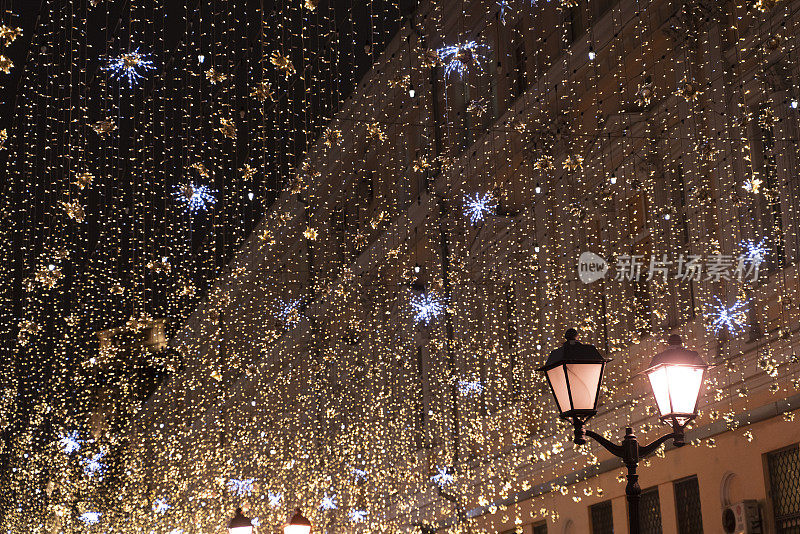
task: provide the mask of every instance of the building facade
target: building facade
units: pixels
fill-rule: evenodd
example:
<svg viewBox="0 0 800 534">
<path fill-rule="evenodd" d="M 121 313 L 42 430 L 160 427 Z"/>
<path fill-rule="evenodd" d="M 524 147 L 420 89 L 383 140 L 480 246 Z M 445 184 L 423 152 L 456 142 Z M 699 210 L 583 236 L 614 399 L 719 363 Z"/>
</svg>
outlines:
<svg viewBox="0 0 800 534">
<path fill-rule="evenodd" d="M 299 505 L 322 532 L 415 532 L 627 533 L 622 466 L 598 446 L 572 447 L 568 425 L 558 422 L 553 401 L 537 370 L 571 325 L 609 358 L 599 412 L 588 426 L 617 440 L 628 425 L 647 442 L 663 433 L 648 386 L 640 374 L 671 333 L 678 333 L 712 365 L 688 447 L 662 450 L 641 465 L 644 533 L 722 532 L 725 507 L 755 500 L 760 532 L 797 532 L 800 524 L 800 425 L 793 416 L 800 403 L 798 264 L 799 254 L 798 104 L 800 3 L 576 0 L 572 2 L 446 2 L 421 4 L 336 116 L 202 305 L 170 343 L 179 353 L 172 375 L 137 415 L 130 457 L 142 479 L 129 491 L 168 496 L 186 531 L 218 531 L 239 504 L 268 531 Z M 591 283 L 581 282 L 578 260 L 585 251 L 607 261 L 607 276 Z M 758 272 L 739 270 L 741 258 L 760 264 Z"/>
</svg>

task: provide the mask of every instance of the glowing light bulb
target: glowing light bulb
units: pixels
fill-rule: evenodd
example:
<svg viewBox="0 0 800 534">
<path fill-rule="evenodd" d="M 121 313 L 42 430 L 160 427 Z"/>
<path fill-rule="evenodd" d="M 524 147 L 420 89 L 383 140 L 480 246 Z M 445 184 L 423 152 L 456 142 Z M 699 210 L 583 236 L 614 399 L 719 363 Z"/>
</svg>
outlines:
<svg viewBox="0 0 800 534">
<path fill-rule="evenodd" d="M 612 185 L 616 184 L 617 180 L 617 178 L 613 175 L 612 175 L 609 180 L 611 184 Z"/>
<path fill-rule="evenodd" d="M 201 64 L 204 63 L 205 59 L 205 56 L 202 54 L 198 54 L 197 58 L 199 63 Z"/>
<path fill-rule="evenodd" d="M 408 92 L 408 94 L 410 98 L 414 98 L 416 93 L 416 92 L 414 87 L 412 83 L 409 87 Z"/>
<path fill-rule="evenodd" d="M 793 109 L 798 109 L 798 107 L 800 104 L 797 99 L 793 99 L 790 103 L 790 107 Z"/>
<path fill-rule="evenodd" d="M 588 53 L 588 57 L 590 61 L 593 61 L 596 57 L 596 53 L 592 50 L 591 49 Z"/>
<path fill-rule="evenodd" d="M 254 198 L 254 194 L 251 190 L 251 192 L 248 192 L 248 198 L 251 202 Z"/>
<path fill-rule="evenodd" d="M 537 194 L 541 194 L 542 190 L 539 184 L 537 184 L 534 189 L 534 192 Z"/>
</svg>

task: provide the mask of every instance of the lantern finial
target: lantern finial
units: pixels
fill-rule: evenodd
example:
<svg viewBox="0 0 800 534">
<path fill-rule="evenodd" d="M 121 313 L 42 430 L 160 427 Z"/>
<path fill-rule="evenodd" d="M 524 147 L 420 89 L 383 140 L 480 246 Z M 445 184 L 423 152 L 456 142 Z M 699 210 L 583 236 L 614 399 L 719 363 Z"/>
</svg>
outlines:
<svg viewBox="0 0 800 534">
<path fill-rule="evenodd" d="M 574 341 L 577 339 L 578 331 L 574 328 L 569 328 L 565 333 L 565 339 L 569 341 Z"/>
<path fill-rule="evenodd" d="M 669 336 L 668 341 L 668 345 L 673 346 L 682 346 L 683 344 L 682 337 L 678 334 L 673 334 Z"/>
</svg>

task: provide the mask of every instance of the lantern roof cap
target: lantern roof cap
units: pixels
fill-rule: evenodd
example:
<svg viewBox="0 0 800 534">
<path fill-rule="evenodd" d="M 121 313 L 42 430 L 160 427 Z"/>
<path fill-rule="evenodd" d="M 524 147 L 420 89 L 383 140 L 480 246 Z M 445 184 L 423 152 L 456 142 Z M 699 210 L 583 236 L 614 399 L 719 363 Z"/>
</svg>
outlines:
<svg viewBox="0 0 800 534">
<path fill-rule="evenodd" d="M 300 508 L 297 508 L 289 520 L 287 524 L 289 525 L 306 526 L 311 526 L 310 520 L 303 516 L 301 512 Z"/>
<path fill-rule="evenodd" d="M 676 334 L 671 334 L 668 339 L 668 347 L 654 356 L 648 368 L 649 369 L 662 365 L 683 365 L 701 367 L 708 367 L 708 366 L 698 352 L 685 348 L 681 336 Z"/>
<path fill-rule="evenodd" d="M 235 516 L 229 521 L 228 527 L 229 529 L 245 527 L 251 527 L 252 523 L 251 519 L 245 516 L 242 511 L 241 507 L 237 507 Z"/>
<path fill-rule="evenodd" d="M 591 344 L 583 344 L 577 340 L 578 331 L 573 328 L 569 328 L 565 333 L 566 340 L 562 346 L 552 351 L 548 357 L 544 366 L 540 367 L 537 371 L 546 371 L 559 365 L 567 363 L 593 363 L 600 364 L 609 361 L 601 355 L 595 346 Z"/>
</svg>

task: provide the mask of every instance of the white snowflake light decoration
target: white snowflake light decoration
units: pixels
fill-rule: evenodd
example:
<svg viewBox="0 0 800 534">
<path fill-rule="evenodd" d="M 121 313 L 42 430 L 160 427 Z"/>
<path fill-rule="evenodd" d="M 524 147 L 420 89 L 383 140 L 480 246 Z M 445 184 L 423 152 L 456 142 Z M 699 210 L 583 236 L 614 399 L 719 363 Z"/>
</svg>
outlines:
<svg viewBox="0 0 800 534">
<path fill-rule="evenodd" d="M 730 333 L 735 334 L 746 324 L 747 320 L 746 310 L 751 300 L 744 300 L 738 299 L 729 307 L 719 299 L 715 297 L 716 304 L 711 311 L 705 313 L 705 317 L 710 321 L 709 326 L 715 335 L 724 328 L 727 328 Z"/>
<path fill-rule="evenodd" d="M 148 54 L 143 54 L 139 52 L 139 47 L 135 51 L 124 53 L 116 58 L 108 58 L 108 63 L 103 69 L 111 72 L 112 78 L 119 80 L 127 79 L 130 88 L 134 86 L 143 76 L 141 72 L 156 69 L 152 61 L 148 59 Z"/>
<path fill-rule="evenodd" d="M 248 495 L 253 491 L 253 485 L 254 479 L 230 479 L 228 482 L 228 487 L 231 492 L 239 496 Z"/>
<path fill-rule="evenodd" d="M 190 183 L 176 186 L 175 196 L 184 203 L 191 213 L 199 211 L 205 211 L 211 207 L 216 201 L 213 190 L 206 186 L 202 185 L 198 186 Z"/>
<path fill-rule="evenodd" d="M 455 480 L 452 474 L 451 474 L 446 466 L 436 468 L 438 473 L 431 477 L 431 481 L 440 487 L 444 487 L 450 484 Z"/>
<path fill-rule="evenodd" d="M 84 472 L 88 477 L 92 477 L 96 475 L 102 475 L 105 467 L 101 462 L 105 454 L 104 452 L 99 452 L 92 456 L 93 457 L 83 459 L 82 461 L 84 468 Z"/>
<path fill-rule="evenodd" d="M 365 480 L 367 477 L 367 471 L 362 469 L 356 468 L 351 468 L 357 482 L 360 480 Z"/>
<path fill-rule="evenodd" d="M 759 194 L 763 180 L 757 177 L 756 177 L 746 179 L 742 186 L 745 191 L 755 194 Z"/>
<path fill-rule="evenodd" d="M 475 224 L 484 220 L 489 215 L 494 215 L 498 205 L 497 200 L 490 192 L 483 195 L 475 192 L 474 196 L 465 195 L 464 200 L 464 211 L 466 216 L 468 216 L 471 224 Z"/>
<path fill-rule="evenodd" d="M 414 313 L 414 318 L 416 322 L 427 325 L 436 320 L 445 310 L 445 305 L 437 294 L 433 290 L 416 295 L 411 296 L 410 304 Z"/>
<path fill-rule="evenodd" d="M 271 507 L 276 507 L 280 506 L 282 498 L 282 493 L 278 492 L 273 492 L 269 491 L 268 494 L 268 502 Z"/>
<path fill-rule="evenodd" d="M 163 514 L 172 507 L 167 503 L 166 498 L 157 498 L 153 505 L 153 511 L 157 513 Z"/>
<path fill-rule="evenodd" d="M 474 381 L 460 379 L 457 384 L 459 393 L 463 396 L 467 396 L 475 394 L 480 394 L 483 390 L 483 384 L 479 381 Z"/>
<path fill-rule="evenodd" d="M 744 250 L 743 254 L 748 261 L 759 264 L 763 262 L 769 251 L 769 249 L 766 245 L 766 238 L 762 238 L 757 244 L 754 240 L 744 240 L 740 242 L 740 245 Z"/>
<path fill-rule="evenodd" d="M 485 58 L 480 51 L 485 47 L 474 41 L 466 41 L 466 42 L 440 48 L 436 52 L 445 64 L 445 77 L 449 77 L 454 71 L 462 80 L 470 68 L 480 67 L 482 62 Z"/>
<path fill-rule="evenodd" d="M 352 522 L 362 522 L 366 521 L 367 512 L 363 510 L 351 509 L 348 515 Z"/>
<path fill-rule="evenodd" d="M 68 434 L 60 438 L 59 443 L 62 449 L 63 453 L 68 455 L 79 450 L 81 446 L 81 441 L 77 431 L 73 431 Z"/>
<path fill-rule="evenodd" d="M 98 512 L 93 512 L 89 511 L 91 512 L 86 512 L 79 516 L 79 520 L 83 522 L 86 525 L 93 525 L 99 522 L 100 518 L 102 514 Z"/>
<path fill-rule="evenodd" d="M 301 310 L 300 310 L 303 300 L 302 296 L 298 298 L 282 300 L 277 303 L 276 314 L 277 319 L 283 323 L 286 327 L 290 328 L 295 326 L 301 321 Z"/>
<path fill-rule="evenodd" d="M 508 10 L 511 8 L 509 4 L 508 0 L 500 0 L 496 2 L 499 8 L 500 8 L 499 13 L 499 19 L 504 26 L 506 23 L 505 17 L 507 9 Z"/>
<path fill-rule="evenodd" d="M 325 510 L 333 510 L 338 508 L 337 503 L 337 498 L 335 494 L 329 495 L 326 493 L 323 498 L 320 505 L 320 509 Z"/>
</svg>

